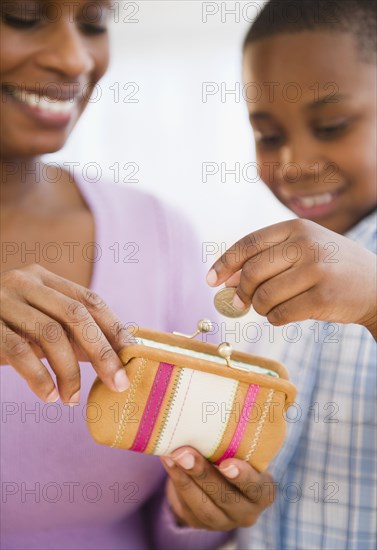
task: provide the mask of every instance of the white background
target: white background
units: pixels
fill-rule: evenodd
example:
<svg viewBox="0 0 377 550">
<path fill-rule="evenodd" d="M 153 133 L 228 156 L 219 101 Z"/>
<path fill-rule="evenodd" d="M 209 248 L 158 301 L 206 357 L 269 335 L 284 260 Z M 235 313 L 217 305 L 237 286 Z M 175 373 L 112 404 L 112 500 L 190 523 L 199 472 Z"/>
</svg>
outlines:
<svg viewBox="0 0 377 550">
<path fill-rule="evenodd" d="M 148 190 L 184 210 L 195 226 L 202 242 L 214 242 L 206 250 L 219 250 L 255 229 L 294 216 L 283 208 L 257 178 L 256 169 L 251 166 L 243 177 L 242 170 L 249 162 L 255 162 L 253 138 L 248 121 L 246 104 L 242 96 L 241 67 L 241 48 L 243 38 L 258 8 L 258 2 L 153 1 L 119 2 L 119 22 L 112 14 L 110 28 L 112 57 L 109 70 L 97 89 L 100 98 L 90 104 L 65 148 L 57 154 L 47 157 L 47 161 L 80 162 L 78 169 L 89 181 L 96 178 L 97 167 L 88 167 L 88 163 L 95 163 L 101 167 L 103 179 L 113 181 L 118 170 L 120 184 Z M 213 162 L 220 172 L 202 181 L 203 163 Z M 203 101 L 203 82 L 220 90 Z M 221 175 L 221 162 L 226 169 L 234 169 L 239 162 L 240 182 L 233 174 Z M 125 163 L 135 163 L 138 167 L 135 184 L 127 181 L 132 175 L 132 165 L 123 170 Z M 239 87 L 238 95 L 223 93 Z M 207 255 L 208 265 L 216 257 Z M 119 89 L 119 102 L 115 101 Z"/>
<path fill-rule="evenodd" d="M 248 117 L 247 106 L 242 96 L 242 44 L 245 34 L 263 1 L 229 2 L 203 2 L 195 0 L 184 0 L 127 2 L 122 0 L 119 4 L 119 22 L 113 15 L 110 30 L 112 55 L 109 70 L 98 86 L 100 98 L 90 104 L 64 149 L 47 157 L 46 161 L 79 162 L 79 172 L 90 181 L 97 178 L 97 168 L 87 168 L 92 162 L 100 167 L 103 181 L 114 182 L 117 162 L 119 167 L 119 184 L 146 190 L 179 208 L 192 223 L 202 244 L 202 260 L 207 268 L 234 242 L 255 229 L 294 217 L 293 213 L 283 207 L 256 176 L 256 170 L 250 169 L 243 178 L 242 168 L 255 161 L 254 144 Z M 236 348 L 259 353 L 259 342 L 270 337 L 263 319 L 252 310 L 247 316 L 235 320 L 225 319 L 220 325 L 218 337 L 232 343 Z M 269 356 L 278 358 L 281 340 L 281 327 L 274 329 L 273 344 L 268 346 Z M 203 162 L 218 165 L 219 172 L 203 182 Z M 221 176 L 221 162 L 228 169 L 234 169 L 237 162 L 241 168 L 239 182 L 233 174 Z M 126 163 L 135 163 L 138 167 L 135 184 L 127 181 L 131 174 L 130 169 L 122 169 Z M 210 83 L 219 93 L 203 98 L 203 83 Z M 238 87 L 240 94 L 225 93 Z M 119 89 L 119 102 L 114 100 Z M 253 324 L 258 323 L 259 329 L 254 330 Z"/>
</svg>

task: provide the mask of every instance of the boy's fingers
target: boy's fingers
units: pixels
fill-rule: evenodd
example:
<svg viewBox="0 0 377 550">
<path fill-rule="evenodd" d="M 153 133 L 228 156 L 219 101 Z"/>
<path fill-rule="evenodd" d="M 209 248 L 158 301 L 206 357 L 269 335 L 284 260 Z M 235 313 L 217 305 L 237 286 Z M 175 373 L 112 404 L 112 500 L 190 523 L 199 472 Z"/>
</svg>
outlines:
<svg viewBox="0 0 377 550">
<path fill-rule="evenodd" d="M 217 286 L 225 281 L 234 273 L 241 269 L 243 265 L 246 261 L 259 255 L 264 251 L 285 241 L 290 237 L 292 229 L 288 222 L 282 222 L 254 232 L 244 237 L 233 245 L 214 263 L 207 276 L 207 281 L 210 286 Z"/>
<path fill-rule="evenodd" d="M 284 256 L 282 248 L 283 245 L 279 245 L 270 249 L 266 250 L 256 257 L 251 260 L 246 261 L 242 268 L 239 285 L 237 287 L 237 295 L 246 307 L 250 306 L 253 301 L 254 294 L 260 286 L 280 274 L 292 269 L 293 263 L 288 261 Z M 237 307 L 237 303 L 233 304 Z"/>
<path fill-rule="evenodd" d="M 285 302 L 279 304 L 270 310 L 267 315 L 267 319 L 272 325 L 279 326 L 294 322 L 303 321 L 309 319 L 316 319 L 321 320 L 321 306 L 320 299 L 315 294 L 311 288 L 301 294 L 294 297 Z M 331 322 L 331 319 L 326 319 L 330 322 Z"/>
<path fill-rule="evenodd" d="M 258 314 L 266 316 L 273 308 L 280 304 L 292 299 L 294 297 L 303 293 L 311 288 L 316 284 L 317 276 L 314 269 L 310 269 L 297 267 L 293 267 L 288 270 L 264 282 L 257 287 L 252 298 L 252 303 L 255 310 Z"/>
<path fill-rule="evenodd" d="M 229 277 L 225 282 L 225 287 L 234 287 L 234 288 L 238 286 L 240 282 L 241 276 L 241 270 L 239 270 L 239 271 Z"/>
</svg>

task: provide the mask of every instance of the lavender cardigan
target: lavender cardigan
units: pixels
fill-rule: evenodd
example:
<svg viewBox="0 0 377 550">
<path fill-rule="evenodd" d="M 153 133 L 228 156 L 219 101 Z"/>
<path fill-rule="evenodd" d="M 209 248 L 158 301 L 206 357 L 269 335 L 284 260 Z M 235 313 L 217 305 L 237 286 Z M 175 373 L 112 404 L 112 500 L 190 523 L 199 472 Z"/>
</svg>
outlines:
<svg viewBox="0 0 377 550">
<path fill-rule="evenodd" d="M 158 458 L 98 445 L 90 437 L 84 420 L 86 398 L 96 374 L 90 364 L 82 364 L 81 404 L 73 409 L 60 403 L 46 404 L 36 398 L 22 378 L 9 366 L 0 367 L 2 412 L 1 425 L 1 464 L 2 486 L 1 523 L 1 549 L 108 549 L 199 549 L 216 548 L 227 536 L 222 533 L 177 527 L 164 497 L 165 473 Z M 179 215 L 148 195 L 132 189 L 104 183 L 90 184 L 77 181 L 78 185 L 95 218 L 97 258 L 90 287 L 99 293 L 124 322 L 166 331 L 192 332 L 199 318 L 214 316 L 212 301 L 205 285 L 200 243 L 194 241 L 191 230 Z"/>
</svg>

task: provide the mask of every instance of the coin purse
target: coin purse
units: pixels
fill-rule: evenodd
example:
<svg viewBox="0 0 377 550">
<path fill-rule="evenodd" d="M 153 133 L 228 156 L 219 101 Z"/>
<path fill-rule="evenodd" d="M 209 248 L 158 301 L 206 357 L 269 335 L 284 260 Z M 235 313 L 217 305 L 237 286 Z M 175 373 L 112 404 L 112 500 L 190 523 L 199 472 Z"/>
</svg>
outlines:
<svg viewBox="0 0 377 550">
<path fill-rule="evenodd" d="M 184 444 L 194 447 L 211 462 L 218 464 L 224 459 L 234 457 L 245 460 L 259 471 L 264 471 L 283 443 L 286 429 L 285 411 L 296 395 L 295 386 L 289 381 L 286 367 L 275 361 L 241 352 L 233 352 L 229 344 L 223 343 L 217 347 L 203 341 L 190 339 L 201 331 L 200 322 L 198 331 L 190 337 L 174 333 L 170 334 L 139 328 L 134 334 L 134 342 L 121 350 L 119 356 L 126 370 L 131 386 L 122 393 L 113 392 L 105 386 L 99 378 L 95 380 L 90 392 L 87 405 L 87 422 L 91 435 L 97 443 L 137 452 L 158 455 L 167 455 Z"/>
</svg>

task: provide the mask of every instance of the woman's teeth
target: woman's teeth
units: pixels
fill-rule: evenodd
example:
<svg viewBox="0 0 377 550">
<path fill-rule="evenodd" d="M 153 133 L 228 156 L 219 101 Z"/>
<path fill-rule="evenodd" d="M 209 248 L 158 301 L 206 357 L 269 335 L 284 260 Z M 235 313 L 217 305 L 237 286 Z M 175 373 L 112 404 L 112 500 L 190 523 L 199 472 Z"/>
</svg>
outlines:
<svg viewBox="0 0 377 550">
<path fill-rule="evenodd" d="M 53 100 L 49 98 L 35 94 L 23 91 L 24 92 L 14 91 L 13 94 L 17 100 L 27 104 L 32 107 L 37 108 L 43 111 L 56 114 L 69 114 L 74 108 L 77 103 L 73 100 Z"/>
<path fill-rule="evenodd" d="M 331 193 L 323 193 L 325 194 L 302 197 L 296 197 L 296 201 L 303 207 L 306 208 L 311 208 L 318 205 L 327 204 L 331 202 L 335 196 Z"/>
</svg>

